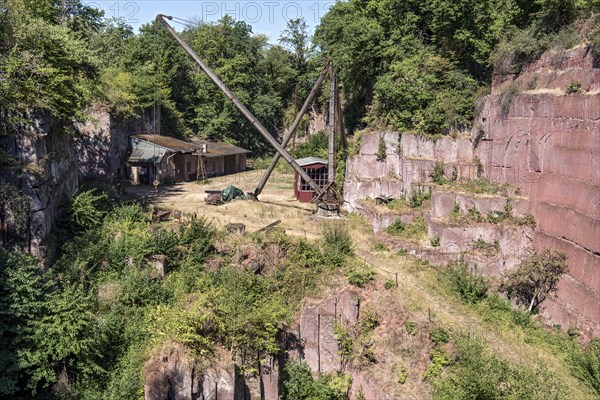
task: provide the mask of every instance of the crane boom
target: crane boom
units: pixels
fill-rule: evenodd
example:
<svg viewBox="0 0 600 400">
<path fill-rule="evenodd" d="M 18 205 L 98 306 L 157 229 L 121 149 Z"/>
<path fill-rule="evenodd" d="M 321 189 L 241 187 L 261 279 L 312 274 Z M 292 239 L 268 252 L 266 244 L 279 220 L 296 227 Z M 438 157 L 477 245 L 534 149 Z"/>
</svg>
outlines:
<svg viewBox="0 0 600 400">
<path fill-rule="evenodd" d="M 328 62 L 312 88 L 302 107 L 289 129 L 284 136 L 281 143 L 282 147 L 285 147 L 293 136 L 305 113 L 306 113 L 325 77 L 330 68 L 331 62 Z M 276 166 L 276 165 L 280 158 L 280 154 L 276 152 L 269 166 L 263 175 L 256 188 L 253 196 L 257 199 L 266 184 L 266 183 Z"/>
<path fill-rule="evenodd" d="M 234 92 L 229 89 L 203 60 L 199 57 L 191 47 L 180 38 L 172 27 L 168 23 L 164 18 L 172 20 L 172 17 L 161 14 L 158 14 L 155 19 L 156 23 L 160 23 L 167 31 L 190 56 L 232 102 L 248 120 L 280 155 L 288 162 L 295 172 L 299 174 L 318 195 L 322 194 L 322 189 L 310 177 L 305 170 L 302 169 L 288 153 L 237 97 Z"/>
</svg>

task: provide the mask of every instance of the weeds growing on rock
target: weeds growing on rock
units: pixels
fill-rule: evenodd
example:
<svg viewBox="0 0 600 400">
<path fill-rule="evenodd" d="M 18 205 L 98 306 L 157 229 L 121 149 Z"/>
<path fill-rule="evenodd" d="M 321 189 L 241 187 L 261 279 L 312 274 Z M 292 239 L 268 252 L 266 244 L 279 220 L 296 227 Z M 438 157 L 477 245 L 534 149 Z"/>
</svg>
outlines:
<svg viewBox="0 0 600 400">
<path fill-rule="evenodd" d="M 569 94 L 577 94 L 581 93 L 582 87 L 582 86 L 581 82 L 577 81 L 572 81 L 574 82 L 569 83 L 566 88 L 566 93 Z"/>
</svg>

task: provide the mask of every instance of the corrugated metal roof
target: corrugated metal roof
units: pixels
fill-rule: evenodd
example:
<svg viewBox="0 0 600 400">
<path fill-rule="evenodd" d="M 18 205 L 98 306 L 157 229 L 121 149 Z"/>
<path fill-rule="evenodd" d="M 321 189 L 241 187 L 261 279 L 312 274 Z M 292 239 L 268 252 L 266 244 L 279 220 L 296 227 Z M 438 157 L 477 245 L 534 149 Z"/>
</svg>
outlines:
<svg viewBox="0 0 600 400">
<path fill-rule="evenodd" d="M 136 135 L 131 138 L 133 138 L 150 143 L 152 147 L 155 145 L 175 152 L 194 153 L 200 153 L 204 144 L 207 148 L 207 153 L 202 153 L 202 156 L 207 158 L 249 153 L 250 151 L 231 144 L 220 142 L 214 142 L 191 137 L 190 141 L 185 141 L 167 136 L 148 134 L 141 135 Z"/>
<path fill-rule="evenodd" d="M 129 162 L 148 163 L 152 163 L 159 162 L 163 157 L 168 150 L 167 148 L 153 144 L 143 140 L 136 140 L 136 138 L 132 138 L 132 151 L 129 157 Z"/>
<path fill-rule="evenodd" d="M 304 166 L 315 164 L 322 164 L 327 165 L 328 161 L 324 159 L 315 157 L 304 157 L 306 158 L 297 159 L 295 160 L 299 166 L 303 167 Z"/>
</svg>

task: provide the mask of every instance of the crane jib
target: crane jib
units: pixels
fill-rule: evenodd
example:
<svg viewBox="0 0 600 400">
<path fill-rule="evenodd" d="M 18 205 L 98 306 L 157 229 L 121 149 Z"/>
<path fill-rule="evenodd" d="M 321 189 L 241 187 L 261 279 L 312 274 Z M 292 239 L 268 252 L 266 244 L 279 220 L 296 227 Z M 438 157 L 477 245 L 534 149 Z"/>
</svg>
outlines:
<svg viewBox="0 0 600 400">
<path fill-rule="evenodd" d="M 322 195 L 322 190 L 308 174 L 305 170 L 300 167 L 290 155 L 276 140 L 268 131 L 246 107 L 237 97 L 204 62 L 195 52 L 192 48 L 179 37 L 175 31 L 167 22 L 164 18 L 171 19 L 173 18 L 159 13 L 156 18 L 156 22 L 160 23 L 167 31 L 192 58 L 200 67 L 234 104 L 240 111 L 259 132 L 269 143 L 307 183 L 318 195 Z"/>
</svg>

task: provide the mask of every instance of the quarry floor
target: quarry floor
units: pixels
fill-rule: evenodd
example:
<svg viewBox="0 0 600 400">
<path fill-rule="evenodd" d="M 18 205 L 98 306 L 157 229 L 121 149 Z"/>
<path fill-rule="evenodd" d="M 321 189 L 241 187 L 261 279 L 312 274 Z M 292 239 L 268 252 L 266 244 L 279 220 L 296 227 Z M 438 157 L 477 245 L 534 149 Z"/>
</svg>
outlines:
<svg viewBox="0 0 600 400">
<path fill-rule="evenodd" d="M 152 186 L 131 186 L 126 189 L 127 195 L 137 198 L 142 198 L 160 209 L 178 210 L 185 214 L 195 214 L 199 217 L 204 216 L 219 228 L 223 228 L 230 223 L 244 223 L 248 232 L 252 232 L 278 220 L 289 235 L 314 239 L 319 236 L 322 220 L 313 218 L 313 214 L 316 208 L 315 204 L 301 203 L 295 198 L 293 193 L 294 175 L 290 173 L 285 173 L 274 171 L 263 191 L 259 197 L 260 201 L 248 201 L 237 200 L 218 206 L 210 205 L 204 202 L 207 190 L 222 190 L 231 185 L 238 187 L 246 193 L 254 191 L 265 170 L 250 170 L 240 173 L 211 178 L 208 183 L 186 182 L 170 185 L 162 185 L 156 194 Z"/>
<path fill-rule="evenodd" d="M 542 362 L 550 370 L 555 372 L 568 386 L 571 398 L 592 398 L 584 391 L 580 392 L 580 384 L 569 373 L 558 350 L 526 343 L 525 333 L 519 330 L 506 330 L 491 326 L 483 320 L 481 315 L 449 296 L 440 285 L 433 269 L 424 267 L 419 261 L 376 246 L 377 238 L 369 224 L 359 216 L 343 214 L 341 218 L 346 223 L 353 238 L 356 256 L 373 268 L 383 280 L 398 280 L 397 293 L 409 307 L 413 314 L 420 314 L 419 318 L 429 318 L 444 327 L 467 332 L 484 340 L 495 352 L 512 361 L 533 365 Z M 293 196 L 294 175 L 290 173 L 274 172 L 260 196 L 260 201 L 238 200 L 219 206 L 205 204 L 206 190 L 222 190 L 231 184 L 246 192 L 253 192 L 264 170 L 252 170 L 241 173 L 213 178 L 207 183 L 189 182 L 160 186 L 157 194 L 152 186 L 131 186 L 125 189 L 127 197 L 144 201 L 161 209 L 178 210 L 185 214 L 195 214 L 206 218 L 219 228 L 223 228 L 229 223 L 245 223 L 247 232 L 252 232 L 278 220 L 288 235 L 310 239 L 320 239 L 322 226 L 328 221 L 313 215 L 316 208 L 315 204 L 301 203 Z"/>
</svg>

